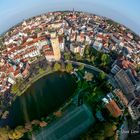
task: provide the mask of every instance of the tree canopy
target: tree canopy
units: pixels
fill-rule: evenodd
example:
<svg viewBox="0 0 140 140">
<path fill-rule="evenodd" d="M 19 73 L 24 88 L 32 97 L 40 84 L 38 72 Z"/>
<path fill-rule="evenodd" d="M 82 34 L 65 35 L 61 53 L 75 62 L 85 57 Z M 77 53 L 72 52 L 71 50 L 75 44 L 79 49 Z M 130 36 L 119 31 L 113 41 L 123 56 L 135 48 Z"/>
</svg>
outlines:
<svg viewBox="0 0 140 140">
<path fill-rule="evenodd" d="M 55 71 L 59 71 L 61 69 L 61 65 L 60 64 L 56 62 L 54 65 L 54 69 Z"/>
<path fill-rule="evenodd" d="M 78 69 L 81 70 L 85 69 L 84 68 L 84 64 L 80 64 L 82 65 L 79 65 Z"/>
<path fill-rule="evenodd" d="M 100 72 L 99 75 L 99 80 L 104 80 L 106 78 L 106 74 L 104 72 Z"/>
<path fill-rule="evenodd" d="M 66 70 L 67 72 L 71 72 L 73 69 L 73 67 L 71 63 L 68 63 L 66 66 Z"/>
<path fill-rule="evenodd" d="M 110 61 L 110 58 L 108 54 L 102 54 L 101 59 L 103 67 L 104 66 L 105 66 L 109 65 Z"/>
</svg>

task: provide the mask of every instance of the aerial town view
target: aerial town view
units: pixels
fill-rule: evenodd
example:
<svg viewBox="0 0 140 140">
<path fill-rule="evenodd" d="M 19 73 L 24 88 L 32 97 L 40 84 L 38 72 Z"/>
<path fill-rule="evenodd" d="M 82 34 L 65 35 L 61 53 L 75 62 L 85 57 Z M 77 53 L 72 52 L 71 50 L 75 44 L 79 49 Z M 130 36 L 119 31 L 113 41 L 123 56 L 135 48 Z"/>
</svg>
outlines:
<svg viewBox="0 0 140 140">
<path fill-rule="evenodd" d="M 116 22 L 109 18 L 88 12 L 78 11 L 73 8 L 70 10 L 60 10 L 51 12 L 47 12 L 39 15 L 28 18 L 10 28 L 5 32 L 0 35 L 0 140 L 140 140 L 140 36 L 125 26 Z"/>
</svg>

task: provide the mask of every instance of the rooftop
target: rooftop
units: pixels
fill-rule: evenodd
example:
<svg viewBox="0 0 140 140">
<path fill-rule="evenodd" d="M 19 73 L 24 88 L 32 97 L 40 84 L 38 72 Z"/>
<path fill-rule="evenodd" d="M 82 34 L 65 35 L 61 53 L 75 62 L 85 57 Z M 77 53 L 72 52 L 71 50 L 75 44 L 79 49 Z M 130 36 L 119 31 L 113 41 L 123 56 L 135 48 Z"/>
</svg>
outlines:
<svg viewBox="0 0 140 140">
<path fill-rule="evenodd" d="M 122 112 L 114 100 L 111 100 L 110 102 L 106 104 L 106 108 L 109 110 L 113 117 L 118 117 L 123 114 L 122 113 Z"/>
</svg>

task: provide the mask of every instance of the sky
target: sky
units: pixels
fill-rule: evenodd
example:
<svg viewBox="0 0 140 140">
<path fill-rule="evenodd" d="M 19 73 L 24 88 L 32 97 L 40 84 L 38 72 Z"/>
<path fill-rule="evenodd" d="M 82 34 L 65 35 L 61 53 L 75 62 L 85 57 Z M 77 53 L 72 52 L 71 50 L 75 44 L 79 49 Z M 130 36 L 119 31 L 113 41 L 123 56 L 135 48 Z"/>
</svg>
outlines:
<svg viewBox="0 0 140 140">
<path fill-rule="evenodd" d="M 122 24 L 129 28 L 133 31 L 139 35 L 140 35 L 140 0 L 0 0 L 0 34 L 4 32 L 13 26 L 27 18 L 47 12 L 61 10 L 72 10 L 73 8 L 78 11 L 88 12 L 107 17 L 112 19 L 117 22 Z"/>
</svg>

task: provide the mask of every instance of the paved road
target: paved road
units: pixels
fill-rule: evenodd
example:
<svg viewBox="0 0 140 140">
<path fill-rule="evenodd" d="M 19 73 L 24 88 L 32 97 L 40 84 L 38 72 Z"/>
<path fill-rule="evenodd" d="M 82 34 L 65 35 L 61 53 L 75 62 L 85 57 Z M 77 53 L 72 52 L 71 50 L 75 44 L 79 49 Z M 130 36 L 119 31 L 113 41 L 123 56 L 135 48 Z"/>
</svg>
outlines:
<svg viewBox="0 0 140 140">
<path fill-rule="evenodd" d="M 69 63 L 69 62 L 75 65 L 79 65 L 77 66 L 81 65 L 84 65 L 85 68 L 92 70 L 97 73 L 103 72 L 105 72 L 100 69 L 94 66 L 80 62 L 68 60 L 67 60 L 64 62 Z M 111 75 L 106 74 L 107 77 L 110 82 L 114 88 L 116 87 L 116 83 L 114 79 L 112 78 L 114 77 L 109 76 Z"/>
<path fill-rule="evenodd" d="M 67 60 L 64 62 L 69 63 L 69 62 L 75 65 L 79 65 L 77 66 L 82 65 L 84 65 L 85 68 L 91 69 L 98 73 L 103 72 L 105 72 L 96 67 L 91 65 L 80 62 Z M 107 76 L 108 78 L 108 75 Z"/>
<path fill-rule="evenodd" d="M 121 128 L 120 129 L 119 131 L 118 129 L 119 135 L 119 139 L 122 140 L 126 140 L 128 136 L 129 132 L 127 119 L 125 118 L 124 122 L 123 123 Z"/>
</svg>

